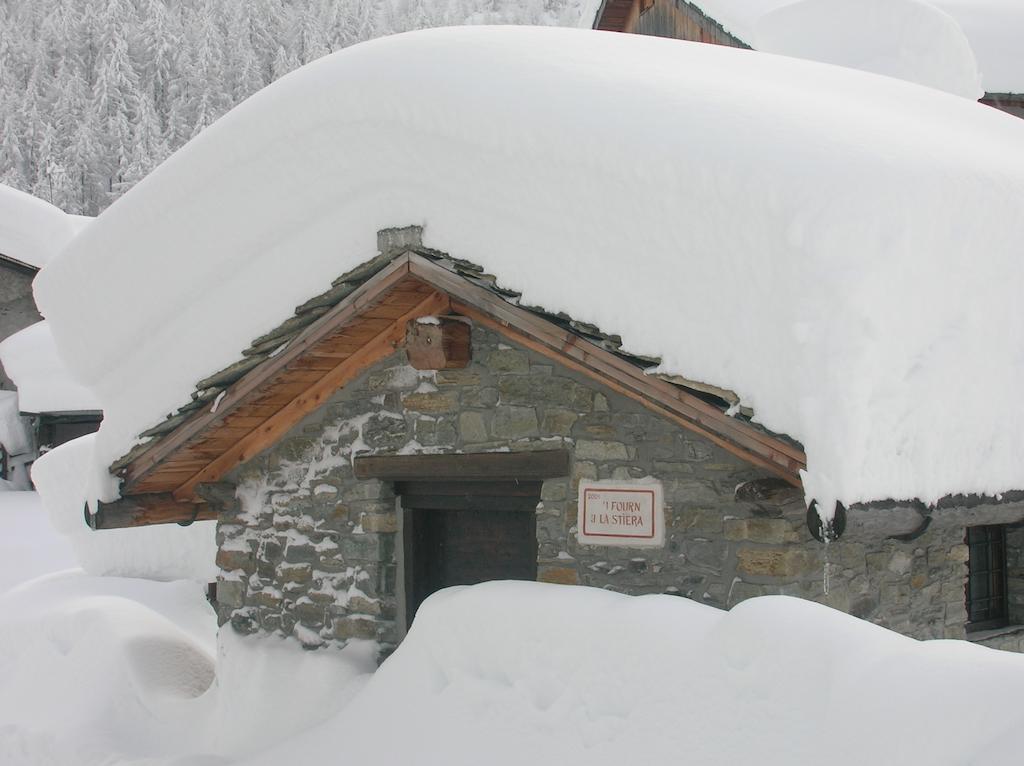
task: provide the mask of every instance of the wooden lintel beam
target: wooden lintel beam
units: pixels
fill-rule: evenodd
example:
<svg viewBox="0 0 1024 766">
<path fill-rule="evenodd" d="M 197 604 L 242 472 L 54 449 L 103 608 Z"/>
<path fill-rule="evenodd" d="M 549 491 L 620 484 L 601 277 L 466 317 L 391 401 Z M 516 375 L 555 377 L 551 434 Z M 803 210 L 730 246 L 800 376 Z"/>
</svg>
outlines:
<svg viewBox="0 0 1024 766">
<path fill-rule="evenodd" d="M 207 503 L 183 503 L 178 501 L 168 492 L 127 496 L 109 503 L 98 503 L 98 511 L 94 514 L 86 507 L 84 512 L 86 524 L 94 530 L 115 529 L 174 523 L 186 525 L 196 521 L 213 520 L 217 519 L 217 513 Z"/>
<path fill-rule="evenodd" d="M 419 317 L 448 311 L 450 307 L 448 296 L 438 292 L 432 292 L 406 313 L 394 320 L 365 345 L 292 400 L 257 428 L 241 439 L 173 492 L 174 497 L 180 501 L 192 500 L 197 484 L 216 482 L 235 467 L 247 461 L 269 447 L 304 417 L 318 408 L 336 391 L 358 375 L 368 366 L 390 355 L 405 338 L 407 322 Z"/>
<path fill-rule="evenodd" d="M 569 451 L 562 449 L 525 452 L 371 456 L 356 457 L 352 464 L 357 479 L 375 478 L 392 481 L 453 481 L 537 480 L 567 476 L 569 472 Z"/>
</svg>

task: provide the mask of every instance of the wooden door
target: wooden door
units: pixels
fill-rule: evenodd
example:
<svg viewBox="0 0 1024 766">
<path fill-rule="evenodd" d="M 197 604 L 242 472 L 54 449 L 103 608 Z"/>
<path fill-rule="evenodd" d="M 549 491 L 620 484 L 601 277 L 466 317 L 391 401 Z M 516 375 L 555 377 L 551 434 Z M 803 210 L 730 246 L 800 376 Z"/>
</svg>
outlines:
<svg viewBox="0 0 1024 766">
<path fill-rule="evenodd" d="M 540 482 L 411 482 L 398 485 L 405 514 L 404 525 L 406 606 L 409 624 L 423 600 L 437 590 L 454 585 L 469 585 L 492 580 L 512 579 L 534 581 L 537 574 L 537 552 L 535 510 L 540 495 Z"/>
</svg>

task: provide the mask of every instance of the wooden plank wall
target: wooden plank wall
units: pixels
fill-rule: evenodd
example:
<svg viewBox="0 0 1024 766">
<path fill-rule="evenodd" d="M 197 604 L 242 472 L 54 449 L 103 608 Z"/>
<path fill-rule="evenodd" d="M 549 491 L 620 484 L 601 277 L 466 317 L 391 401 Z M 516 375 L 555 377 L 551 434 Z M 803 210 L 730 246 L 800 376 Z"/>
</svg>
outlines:
<svg viewBox="0 0 1024 766">
<path fill-rule="evenodd" d="M 653 0 L 653 3 L 641 3 L 649 6 L 638 15 L 633 26 L 624 30 L 634 33 L 737 47 L 748 47 L 740 40 L 727 32 L 715 21 L 707 16 L 697 8 L 684 0 Z"/>
</svg>

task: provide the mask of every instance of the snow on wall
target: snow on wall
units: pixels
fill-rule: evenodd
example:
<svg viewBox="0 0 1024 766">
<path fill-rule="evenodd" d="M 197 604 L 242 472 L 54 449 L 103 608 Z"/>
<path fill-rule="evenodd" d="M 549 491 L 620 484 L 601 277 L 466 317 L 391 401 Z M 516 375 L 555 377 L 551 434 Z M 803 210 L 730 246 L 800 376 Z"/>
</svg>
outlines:
<svg viewBox="0 0 1024 766">
<path fill-rule="evenodd" d="M 15 333 L 0 343 L 0 363 L 18 388 L 19 405 L 22 412 L 39 413 L 99 410 L 100 406 L 95 396 L 71 377 L 55 346 L 48 322 L 44 320 Z"/>
<path fill-rule="evenodd" d="M 758 50 L 839 65 L 902 79 L 976 100 L 984 95 L 976 60 L 964 32 L 951 16 L 922 0 L 802 0 L 765 15 L 756 23 L 752 46 Z"/>
<path fill-rule="evenodd" d="M 805 488 L 823 504 L 915 496 L 930 502 L 952 492 L 995 493 L 1024 486 L 1024 411 L 1017 405 L 1024 368 L 1024 318 L 1016 287 L 1022 282 L 1024 123 L 979 104 L 889 78 L 783 57 L 647 37 L 560 29 L 465 28 L 413 33 L 355 46 L 293 73 L 235 109 L 117 202 L 36 278 L 37 297 L 68 367 L 98 395 L 107 416 L 94 445 L 97 471 L 125 452 L 139 433 L 186 400 L 196 381 L 235 360 L 240 350 L 341 273 L 374 255 L 378 228 L 425 224 L 425 244 L 480 263 L 530 303 L 565 312 L 622 335 L 626 349 L 663 356 L 663 369 L 736 390 L 764 426 L 802 441 L 809 457 Z M 82 290 L 93 296 L 87 308 L 74 299 Z"/>
<path fill-rule="evenodd" d="M 116 495 L 112 478 L 93 460 L 94 434 L 89 434 L 61 445 L 39 457 L 32 466 L 32 479 L 41 496 L 53 527 L 69 539 L 81 567 L 89 574 L 164 580 L 190 579 L 205 585 L 217 577 L 215 533 L 215 521 L 198 522 L 185 527 L 175 524 L 159 525 L 136 528 L 92 531 L 83 520 L 86 503 L 96 498 Z"/>
<path fill-rule="evenodd" d="M 4 185 L 0 185 L 0 254 L 40 268 L 73 237 L 83 227 L 82 222 L 92 220 L 78 216 L 68 216 L 58 208 L 38 198 Z"/>
</svg>

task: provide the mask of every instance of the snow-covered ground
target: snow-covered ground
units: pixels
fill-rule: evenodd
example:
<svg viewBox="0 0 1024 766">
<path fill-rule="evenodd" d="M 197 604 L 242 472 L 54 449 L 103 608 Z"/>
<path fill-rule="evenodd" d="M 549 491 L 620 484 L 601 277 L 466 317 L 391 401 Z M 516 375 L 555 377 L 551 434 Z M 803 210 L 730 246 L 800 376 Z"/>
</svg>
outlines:
<svg viewBox="0 0 1024 766">
<path fill-rule="evenodd" d="M 674 596 L 631 597 L 584 587 L 504 582 L 440 591 L 425 602 L 407 639 L 373 676 L 375 644 L 355 641 L 343 650 L 303 651 L 296 642 L 273 638 L 240 638 L 227 630 L 216 640 L 215 619 L 198 584 L 94 576 L 72 569 L 30 580 L 0 593 L 0 763 L 9 766 L 260 766 L 285 763 L 477 764 L 689 764 L 709 766 L 754 762 L 767 766 L 928 764 L 932 766 L 1018 762 L 1018 733 L 1024 721 L 1017 697 L 1024 680 L 1024 657 L 955 641 L 918 642 L 813 603 L 781 596 L 746 601 L 728 613 Z M 68 566 L 29 493 L 0 493 L 4 524 L 26 550 L 46 550 L 50 567 Z M 0 583 L 11 584 L 29 573 L 5 545 L 0 562 Z"/>
</svg>

